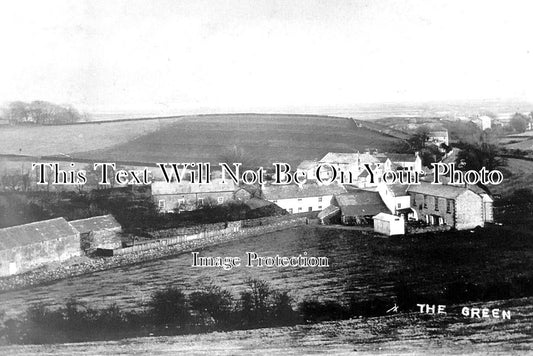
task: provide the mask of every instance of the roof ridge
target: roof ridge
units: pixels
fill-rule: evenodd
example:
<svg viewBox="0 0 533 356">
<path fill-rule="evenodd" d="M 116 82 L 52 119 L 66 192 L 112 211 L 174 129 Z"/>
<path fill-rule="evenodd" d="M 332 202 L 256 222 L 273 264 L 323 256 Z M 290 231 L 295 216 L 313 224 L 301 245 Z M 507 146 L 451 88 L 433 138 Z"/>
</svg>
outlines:
<svg viewBox="0 0 533 356">
<path fill-rule="evenodd" d="M 106 214 L 104 215 L 94 216 L 92 217 L 81 219 L 72 220 L 68 221 L 69 223 L 81 221 L 85 221 L 90 219 L 106 217 L 110 216 L 113 217 L 113 215 L 111 214 Z"/>
<path fill-rule="evenodd" d="M 41 220 L 23 224 L 2 228 L 0 230 L 5 230 L 14 228 L 18 228 L 22 226 L 26 226 L 35 224 L 49 222 L 57 220 L 63 220 L 68 223 L 68 221 L 63 217 L 56 217 L 58 218 L 54 218 L 45 220 Z"/>
</svg>

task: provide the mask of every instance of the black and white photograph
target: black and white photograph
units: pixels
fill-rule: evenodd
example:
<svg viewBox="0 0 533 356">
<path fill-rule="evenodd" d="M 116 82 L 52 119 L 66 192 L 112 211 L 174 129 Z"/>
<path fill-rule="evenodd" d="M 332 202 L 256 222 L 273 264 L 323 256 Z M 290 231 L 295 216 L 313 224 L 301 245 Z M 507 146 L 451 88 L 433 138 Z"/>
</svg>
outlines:
<svg viewBox="0 0 533 356">
<path fill-rule="evenodd" d="M 533 3 L 529 1 L 475 0 L 7 0 L 0 3 L 0 249 L 0 355 L 488 355 L 532 355 L 533 351 Z"/>
</svg>

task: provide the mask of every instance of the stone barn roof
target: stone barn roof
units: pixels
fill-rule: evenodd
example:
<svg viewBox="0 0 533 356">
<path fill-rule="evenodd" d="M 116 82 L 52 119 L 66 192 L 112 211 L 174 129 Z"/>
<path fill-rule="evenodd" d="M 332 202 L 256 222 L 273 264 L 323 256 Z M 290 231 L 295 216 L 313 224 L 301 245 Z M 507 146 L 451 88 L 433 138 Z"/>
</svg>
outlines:
<svg viewBox="0 0 533 356">
<path fill-rule="evenodd" d="M 85 219 L 70 221 L 70 224 L 77 230 L 81 233 L 87 233 L 93 231 L 105 230 L 110 229 L 121 228 L 121 226 L 115 219 L 112 215 L 108 214 L 108 215 L 93 217 Z"/>
<path fill-rule="evenodd" d="M 78 231 L 63 218 L 57 218 L 49 220 L 41 221 L 0 229 L 0 250 L 4 250 L 11 249 L 16 247 L 29 245 L 46 241 L 73 236 L 78 234 Z"/>
<path fill-rule="evenodd" d="M 356 191 L 352 191 L 349 193 L 335 196 L 335 197 L 343 215 L 346 216 L 363 216 L 376 215 L 382 212 L 390 212 L 390 211 L 383 202 L 378 192 L 361 190 Z"/>
</svg>

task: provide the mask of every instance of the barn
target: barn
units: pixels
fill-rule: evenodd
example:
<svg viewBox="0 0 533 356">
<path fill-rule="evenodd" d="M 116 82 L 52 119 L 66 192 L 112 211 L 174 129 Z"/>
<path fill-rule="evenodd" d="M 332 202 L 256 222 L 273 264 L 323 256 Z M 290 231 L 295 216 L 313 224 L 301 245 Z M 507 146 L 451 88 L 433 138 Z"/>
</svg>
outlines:
<svg viewBox="0 0 533 356">
<path fill-rule="evenodd" d="M 78 220 L 70 221 L 70 224 L 80 233 L 81 249 L 86 253 L 92 253 L 98 248 L 112 249 L 121 247 L 122 245 L 120 233 L 122 232 L 121 226 L 111 214 Z"/>
<path fill-rule="evenodd" d="M 0 276 L 6 276 L 21 273 L 36 267 L 52 262 L 59 262 L 82 254 L 80 247 L 80 233 L 63 218 L 56 218 L 17 226 L 0 229 Z"/>
<path fill-rule="evenodd" d="M 348 193 L 334 196 L 341 211 L 341 222 L 346 225 L 362 225 L 371 224 L 374 216 L 382 212 L 390 213 L 390 212 L 386 205 L 383 202 L 378 192 L 362 190 L 352 190 Z"/>
</svg>

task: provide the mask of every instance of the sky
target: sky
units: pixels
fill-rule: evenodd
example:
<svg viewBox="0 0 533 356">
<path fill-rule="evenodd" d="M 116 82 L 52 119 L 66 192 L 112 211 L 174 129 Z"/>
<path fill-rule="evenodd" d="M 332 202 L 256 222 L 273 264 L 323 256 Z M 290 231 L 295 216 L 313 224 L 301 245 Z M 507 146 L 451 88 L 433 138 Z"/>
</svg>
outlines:
<svg viewBox="0 0 533 356">
<path fill-rule="evenodd" d="M 206 112 L 232 112 L 291 107 L 302 108 L 347 106 L 365 103 L 495 99 L 533 101 L 533 38 L 532 1 L 386 1 L 378 0 L 326 1 L 196 0 L 48 1 L 5 1 L 0 4 L 0 40 L 3 48 L 0 63 L 0 102 L 42 100 L 71 105 L 88 112 L 130 112 L 139 111 L 157 113 L 201 111 Z"/>
</svg>

